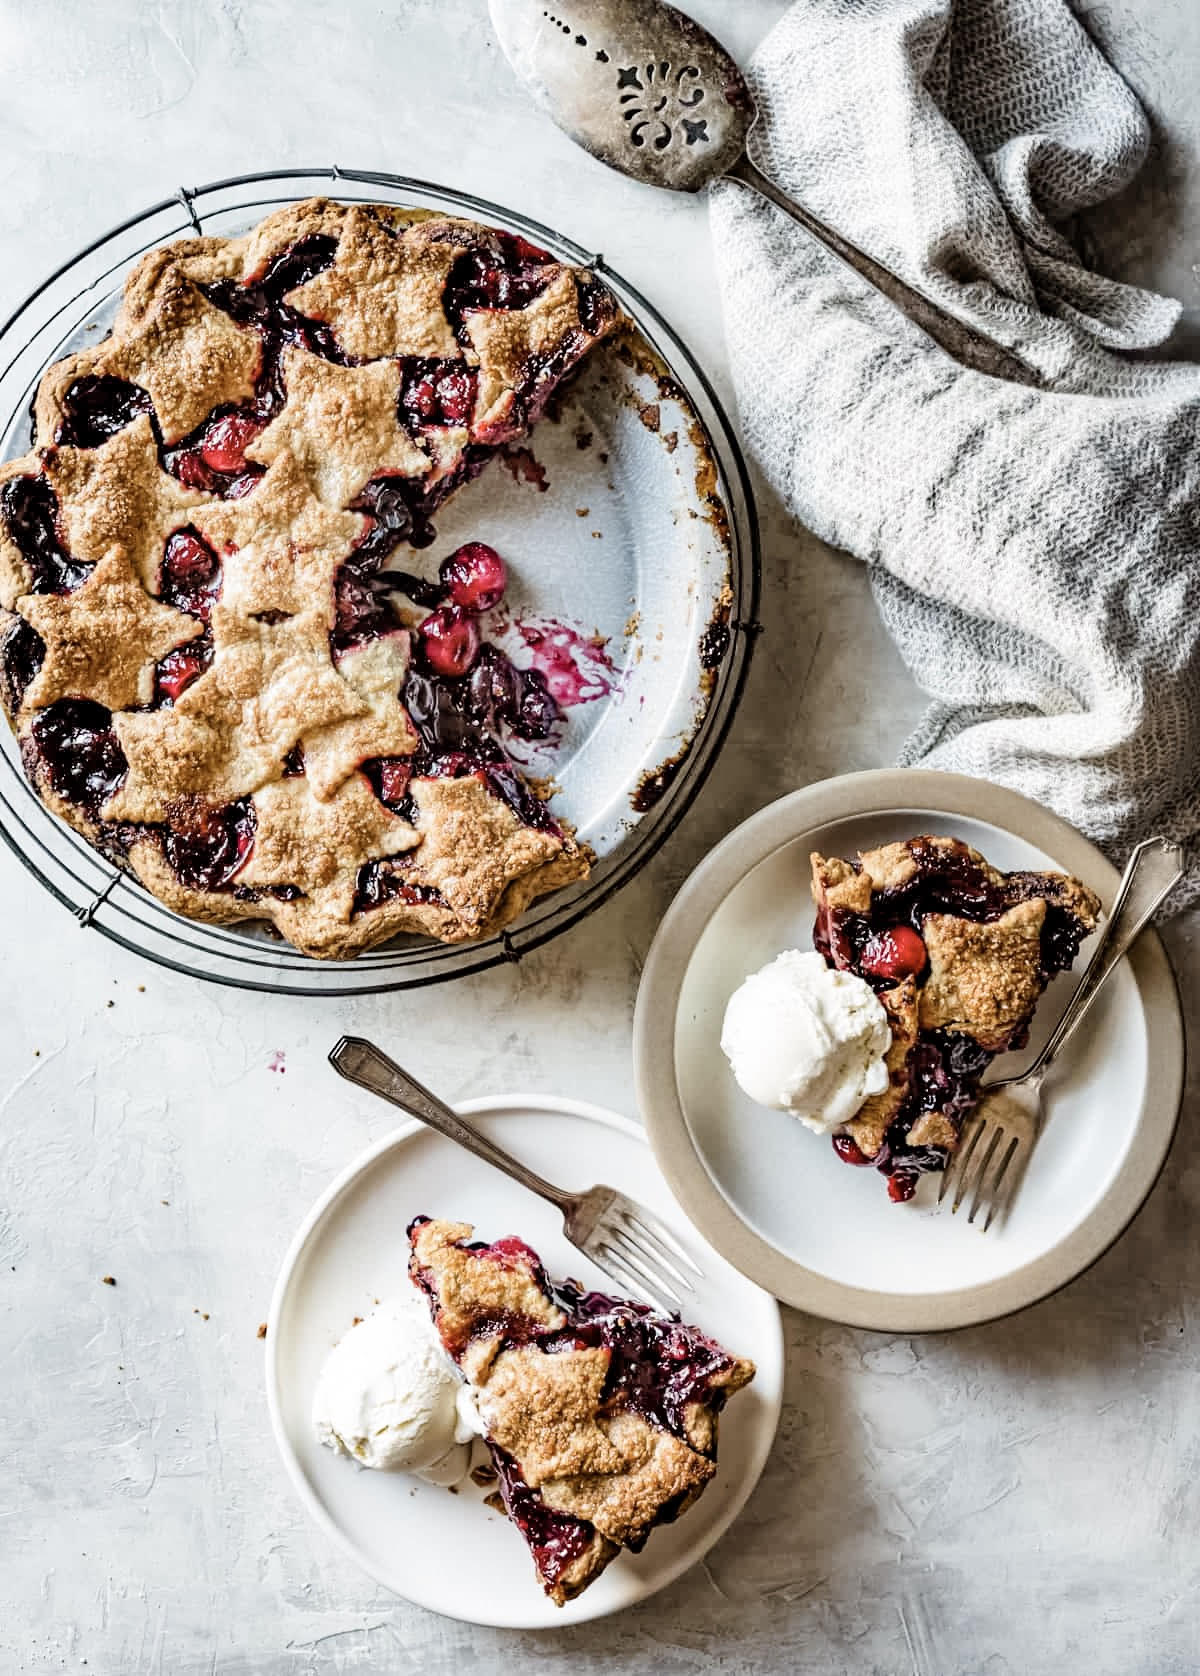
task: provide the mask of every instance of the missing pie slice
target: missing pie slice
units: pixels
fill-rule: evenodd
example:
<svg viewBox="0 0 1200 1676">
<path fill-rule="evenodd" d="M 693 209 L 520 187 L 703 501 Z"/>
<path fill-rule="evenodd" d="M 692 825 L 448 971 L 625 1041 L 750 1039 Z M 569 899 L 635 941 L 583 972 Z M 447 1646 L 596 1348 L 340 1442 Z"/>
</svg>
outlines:
<svg viewBox="0 0 1200 1676">
<path fill-rule="evenodd" d="M 887 1057 L 890 1084 L 834 1136 L 833 1145 L 845 1162 L 876 1165 L 889 1179 L 889 1196 L 897 1202 L 913 1197 L 920 1174 L 944 1170 L 959 1142 L 965 1120 L 978 1101 L 981 1078 L 994 1056 L 1025 1044 L 1038 1001 L 1051 977 L 1070 968 L 1099 915 L 1100 901 L 1086 886 L 1066 874 L 1030 871 L 1002 873 L 960 839 L 920 836 L 860 854 L 856 861 L 812 855 L 813 897 L 818 908 L 813 943 L 831 966 L 856 973 L 874 988 L 889 1017 L 893 1041 Z"/>
<path fill-rule="evenodd" d="M 489 1245 L 473 1241 L 471 1225 L 419 1218 L 410 1225 L 410 1277 L 427 1296 L 442 1342 L 471 1387 L 497 1474 L 503 1510 L 526 1539 L 543 1589 L 560 1606 L 587 1588 L 622 1549 L 640 1550 L 654 1526 L 672 1521 L 694 1503 L 716 1471 L 718 1415 L 727 1398 L 754 1377 L 754 1363 L 732 1355 L 697 1329 L 635 1303 L 584 1290 L 574 1282 L 551 1283 L 532 1248 L 513 1236 Z"/>
</svg>

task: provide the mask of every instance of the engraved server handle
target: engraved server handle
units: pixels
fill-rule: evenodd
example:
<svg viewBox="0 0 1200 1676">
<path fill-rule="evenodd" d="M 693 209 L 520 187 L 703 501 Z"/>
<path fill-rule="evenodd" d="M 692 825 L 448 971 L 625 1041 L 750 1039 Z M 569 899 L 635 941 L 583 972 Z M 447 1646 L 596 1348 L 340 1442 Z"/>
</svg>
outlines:
<svg viewBox="0 0 1200 1676">
<path fill-rule="evenodd" d="M 329 1061 L 342 1077 L 391 1103 L 555 1205 L 565 1215 L 573 1199 L 517 1160 L 461 1118 L 454 1110 L 394 1062 L 376 1046 L 363 1038 L 343 1036 L 329 1054 Z"/>
<path fill-rule="evenodd" d="M 745 153 L 729 170 L 727 175 L 761 194 L 796 220 L 805 230 L 894 304 L 944 350 L 962 364 L 989 375 L 1026 386 L 1043 387 L 1044 381 L 1036 370 L 974 328 L 957 319 L 804 208 L 757 168 Z"/>
</svg>

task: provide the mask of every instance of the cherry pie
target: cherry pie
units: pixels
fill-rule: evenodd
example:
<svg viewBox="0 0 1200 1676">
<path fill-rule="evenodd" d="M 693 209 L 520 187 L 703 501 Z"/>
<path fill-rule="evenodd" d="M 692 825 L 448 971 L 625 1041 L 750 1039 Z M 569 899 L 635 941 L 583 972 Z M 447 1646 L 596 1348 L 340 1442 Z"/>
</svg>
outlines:
<svg viewBox="0 0 1200 1676">
<path fill-rule="evenodd" d="M 921 1173 L 944 1170 L 979 1095 L 980 1079 L 995 1055 L 1024 1045 L 1034 1011 L 1050 977 L 1072 966 L 1082 941 L 1098 923 L 1099 899 L 1069 875 L 1045 872 L 999 872 L 959 839 L 922 836 L 860 854 L 856 861 L 812 855 L 813 895 L 818 908 L 813 942 L 831 966 L 857 973 L 877 991 L 892 1028 L 888 1089 L 869 1098 L 852 1121 L 833 1137 L 834 1148 L 847 1163 L 876 1165 L 888 1178 L 889 1195 L 895 1201 L 911 1199 Z"/>
<path fill-rule="evenodd" d="M 442 1342 L 471 1385 L 497 1474 L 502 1505 L 529 1545 L 539 1579 L 550 1598 L 560 1605 L 583 1591 L 623 1548 L 639 1550 L 654 1526 L 674 1520 L 695 1501 L 716 1471 L 718 1415 L 728 1396 L 753 1379 L 753 1363 L 733 1356 L 697 1329 L 633 1303 L 586 1291 L 571 1280 L 552 1285 L 535 1253 L 517 1237 L 487 1245 L 471 1241 L 471 1225 L 417 1218 L 410 1227 L 410 1275 L 427 1296 Z"/>
<path fill-rule="evenodd" d="M 527 434 L 564 378 L 619 319 L 614 298 L 591 273 L 563 265 L 517 236 L 462 221 L 315 199 L 274 213 L 243 239 L 193 238 L 150 252 L 133 271 L 111 336 L 49 368 L 36 395 L 34 452 L 0 469 L 0 685 L 31 780 L 49 807 L 179 912 L 210 921 L 266 919 L 312 956 L 347 956 L 408 930 L 456 941 L 497 930 L 543 893 L 587 873 L 586 856 L 511 761 L 504 740 L 549 738 L 560 715 L 542 677 L 516 668 L 481 636 L 480 618 L 504 592 L 503 561 L 476 542 L 445 563 L 437 582 L 383 567 L 399 544 L 428 545 L 433 511 L 505 445 Z"/>
</svg>

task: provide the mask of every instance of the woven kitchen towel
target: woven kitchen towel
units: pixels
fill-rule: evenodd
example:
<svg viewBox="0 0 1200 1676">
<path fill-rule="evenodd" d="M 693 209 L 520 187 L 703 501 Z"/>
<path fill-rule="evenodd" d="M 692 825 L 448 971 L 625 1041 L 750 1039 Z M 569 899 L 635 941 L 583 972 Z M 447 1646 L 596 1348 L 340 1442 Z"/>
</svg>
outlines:
<svg viewBox="0 0 1200 1676">
<path fill-rule="evenodd" d="M 763 118 L 753 146 L 759 163 L 796 197 L 929 294 L 1024 356 L 1051 381 L 1036 391 L 963 370 L 781 214 L 735 183 L 713 188 L 712 215 L 732 359 L 745 435 L 765 474 L 791 510 L 820 536 L 868 563 L 882 618 L 933 704 L 902 760 L 998 780 L 1054 808 L 1121 861 L 1134 840 L 1154 831 L 1193 841 L 1200 817 L 1200 367 L 1120 354 L 1162 343 L 1178 318 L 1178 304 L 1087 271 L 1066 236 L 1070 216 L 1112 196 L 1138 173 L 1149 143 L 1148 123 L 1136 99 L 1060 0 L 799 0 L 759 50 L 751 74 Z M 1196 866 L 1177 903 L 1200 896 Z"/>
</svg>

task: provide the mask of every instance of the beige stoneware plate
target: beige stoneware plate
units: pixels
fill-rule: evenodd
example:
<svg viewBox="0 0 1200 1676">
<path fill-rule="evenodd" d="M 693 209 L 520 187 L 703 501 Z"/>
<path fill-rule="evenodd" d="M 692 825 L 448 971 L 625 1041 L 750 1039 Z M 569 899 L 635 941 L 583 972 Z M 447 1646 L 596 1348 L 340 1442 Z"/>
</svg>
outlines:
<svg viewBox="0 0 1200 1676">
<path fill-rule="evenodd" d="M 826 1138 L 813 1135 L 790 1116 L 754 1106 L 735 1085 L 718 1043 L 725 1004 L 742 979 L 786 947 L 811 948 L 810 851 L 847 854 L 920 833 L 961 836 L 1000 868 L 1058 868 L 1076 874 L 1110 904 L 1119 875 L 1097 849 L 1064 822 L 1023 797 L 982 781 L 927 771 L 883 771 L 851 775 L 807 787 L 765 808 L 729 835 L 687 880 L 655 936 L 639 991 L 634 1033 L 635 1068 L 641 1108 L 658 1162 L 677 1199 L 705 1238 L 743 1273 L 793 1306 L 852 1325 L 893 1332 L 941 1330 L 975 1324 L 1024 1308 L 1077 1277 L 1119 1237 L 1145 1200 L 1166 1158 L 1177 1120 L 1184 1075 L 1184 1036 L 1174 979 L 1157 935 L 1148 931 L 1112 978 L 1046 1084 L 1047 1122 L 1010 1217 L 986 1236 L 936 1206 L 937 1178 L 926 1178 L 911 1205 L 892 1205 L 878 1172 L 843 1165 Z M 1042 1003 L 1029 1049 L 997 1061 L 997 1075 L 1021 1068 L 1060 1014 L 1090 949 L 1086 944 L 1075 972 L 1056 979 Z"/>
</svg>

